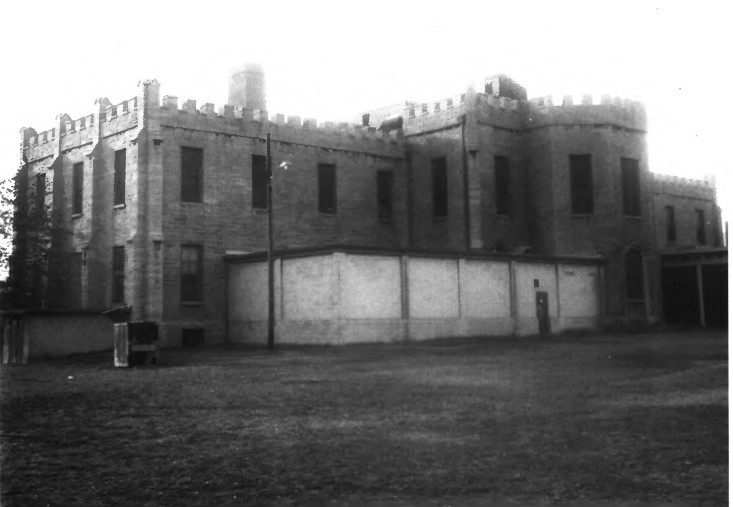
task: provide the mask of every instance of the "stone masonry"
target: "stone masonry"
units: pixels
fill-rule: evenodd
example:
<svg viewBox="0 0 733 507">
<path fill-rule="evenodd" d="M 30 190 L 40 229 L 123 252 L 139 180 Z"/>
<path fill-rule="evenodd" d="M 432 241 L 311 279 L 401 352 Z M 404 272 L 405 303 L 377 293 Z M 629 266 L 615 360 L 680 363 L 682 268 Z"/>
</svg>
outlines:
<svg viewBox="0 0 733 507">
<path fill-rule="evenodd" d="M 430 103 L 410 102 L 364 115 L 357 124 L 319 124 L 313 119 L 269 114 L 265 109 L 264 74 L 259 66 L 249 65 L 231 75 L 229 103 L 217 110 L 213 104 L 160 96 L 157 80 L 140 81 L 136 96 L 117 104 L 98 98 L 93 114 L 75 120 L 60 114 L 53 129 L 39 133 L 30 127 L 21 130 L 23 164 L 19 173 L 28 184 L 28 200 L 37 194 L 35 182 L 44 181 L 52 226 L 51 255 L 46 275 L 47 306 L 103 310 L 122 303 L 132 305 L 134 318 L 159 322 L 164 344 L 181 344 L 182 329 L 204 329 L 206 343 L 225 340 L 226 303 L 225 252 L 262 252 L 267 246 L 267 211 L 253 206 L 253 155 L 266 155 L 266 133 L 272 134 L 274 243 L 276 250 L 335 245 L 434 252 L 480 251 L 516 255 L 583 256 L 605 260 L 604 314 L 610 321 L 640 317 L 656 319 L 658 293 L 654 264 L 663 236 L 659 210 L 673 201 L 679 206 L 678 243 L 690 243 L 693 209 L 704 208 L 710 241 L 720 242 L 720 220 L 712 183 L 678 183 L 652 175 L 647 164 L 645 112 L 641 104 L 618 99 L 585 97 L 577 104 L 568 96 L 555 106 L 551 98 L 527 100 L 525 89 L 504 75 L 487 78 L 483 91 L 467 90 L 461 95 Z M 570 210 L 571 190 L 569 156 L 580 154 L 591 156 L 594 211 L 576 216 Z M 188 244 L 201 247 L 202 300 L 181 301 L 182 251 Z M 644 256 L 645 298 L 641 306 L 630 307 L 624 285 L 624 257 L 630 249 Z M 201 202 L 182 201 L 182 149 L 202 150 Z M 624 216 L 621 159 L 632 159 L 638 166 L 641 209 L 637 216 Z M 327 213 L 319 211 L 318 164 L 335 166 L 337 210 Z M 446 214 L 434 216 L 435 197 L 431 168 L 437 159 L 446 159 Z M 377 196 L 377 173 L 391 172 L 391 219 L 379 218 Z M 125 203 L 114 204 L 115 158 L 125 149 Z M 82 164 L 82 212 L 74 212 L 74 166 Z M 113 247 L 125 247 L 124 272 L 113 271 Z M 500 189 L 495 164 L 504 159 L 509 171 L 505 189 Z M 123 277 L 124 301 L 113 301 L 114 280 Z M 506 209 L 498 212 L 498 193 L 507 192 Z"/>
</svg>

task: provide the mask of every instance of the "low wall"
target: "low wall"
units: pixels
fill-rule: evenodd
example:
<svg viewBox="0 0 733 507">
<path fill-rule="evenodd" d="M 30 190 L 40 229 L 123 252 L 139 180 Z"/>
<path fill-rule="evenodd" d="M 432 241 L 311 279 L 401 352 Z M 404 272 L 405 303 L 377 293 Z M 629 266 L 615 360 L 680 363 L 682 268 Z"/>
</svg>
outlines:
<svg viewBox="0 0 733 507">
<path fill-rule="evenodd" d="M 100 314 L 30 312 L 26 313 L 9 313 L 2 316 L 3 341 L 3 362 L 24 362 L 28 360 L 107 350 L 113 348 L 113 324 L 108 318 Z"/>
<path fill-rule="evenodd" d="M 414 340 L 448 337 L 486 335 L 529 335 L 539 333 L 536 300 L 536 292 L 547 293 L 550 328 L 553 333 L 575 328 L 596 329 L 599 321 L 599 264 L 587 261 L 545 260 L 357 253 L 336 251 L 276 259 L 274 266 L 276 341 L 282 343 L 320 344 Z M 228 336 L 232 342 L 265 343 L 267 336 L 267 266 L 264 260 L 244 256 L 228 260 Z"/>
</svg>

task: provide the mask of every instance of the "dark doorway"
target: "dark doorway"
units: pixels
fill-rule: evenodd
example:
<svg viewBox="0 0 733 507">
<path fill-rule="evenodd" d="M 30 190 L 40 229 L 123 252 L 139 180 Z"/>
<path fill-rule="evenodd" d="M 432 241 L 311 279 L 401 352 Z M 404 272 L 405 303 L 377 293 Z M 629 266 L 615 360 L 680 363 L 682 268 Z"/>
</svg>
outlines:
<svg viewBox="0 0 733 507">
<path fill-rule="evenodd" d="M 548 296 L 547 292 L 538 291 L 536 294 L 536 310 L 539 327 L 539 335 L 546 335 L 550 334 L 550 323 L 548 305 Z"/>
<path fill-rule="evenodd" d="M 664 318 L 667 324 L 686 325 L 698 326 L 700 321 L 696 270 L 695 266 L 680 266 L 676 267 L 662 267 L 662 293 Z"/>
<path fill-rule="evenodd" d="M 703 265 L 702 270 L 703 293 L 705 317 L 705 322 L 707 327 L 727 327 L 728 296 L 727 265 Z"/>
</svg>

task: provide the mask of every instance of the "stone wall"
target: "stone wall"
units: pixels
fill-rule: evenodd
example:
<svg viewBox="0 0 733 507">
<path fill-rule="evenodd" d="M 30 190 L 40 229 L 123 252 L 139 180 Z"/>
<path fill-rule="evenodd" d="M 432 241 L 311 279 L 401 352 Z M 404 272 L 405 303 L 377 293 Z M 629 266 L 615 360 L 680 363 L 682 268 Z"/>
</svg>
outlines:
<svg viewBox="0 0 733 507">
<path fill-rule="evenodd" d="M 658 174 L 654 174 L 653 188 L 654 192 L 654 218 L 656 247 L 659 251 L 701 247 L 721 247 L 723 242 L 723 236 L 720 209 L 716 203 L 715 181 L 706 180 L 696 180 Z M 667 239 L 667 228 L 665 207 L 673 206 L 676 226 L 676 241 L 670 243 Z M 697 239 L 697 217 L 696 210 L 702 210 L 705 218 L 705 244 L 700 244 Z"/>
</svg>

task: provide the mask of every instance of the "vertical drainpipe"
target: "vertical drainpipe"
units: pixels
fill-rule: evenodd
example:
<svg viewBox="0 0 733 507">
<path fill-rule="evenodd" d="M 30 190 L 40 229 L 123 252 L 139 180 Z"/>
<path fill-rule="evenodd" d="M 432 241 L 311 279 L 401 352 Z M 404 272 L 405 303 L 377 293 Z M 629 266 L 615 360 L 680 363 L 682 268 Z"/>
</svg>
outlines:
<svg viewBox="0 0 733 507">
<path fill-rule="evenodd" d="M 468 169 L 467 152 L 465 136 L 466 134 L 466 114 L 464 114 L 462 119 L 461 130 L 462 152 L 463 177 L 464 191 L 464 233 L 465 243 L 464 247 L 466 252 L 468 252 L 471 246 L 470 233 L 470 215 L 469 192 L 469 180 Z"/>
</svg>

